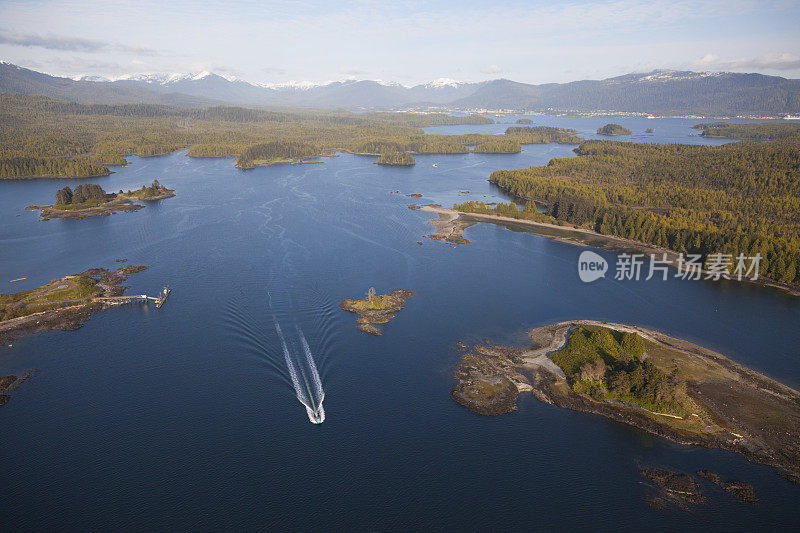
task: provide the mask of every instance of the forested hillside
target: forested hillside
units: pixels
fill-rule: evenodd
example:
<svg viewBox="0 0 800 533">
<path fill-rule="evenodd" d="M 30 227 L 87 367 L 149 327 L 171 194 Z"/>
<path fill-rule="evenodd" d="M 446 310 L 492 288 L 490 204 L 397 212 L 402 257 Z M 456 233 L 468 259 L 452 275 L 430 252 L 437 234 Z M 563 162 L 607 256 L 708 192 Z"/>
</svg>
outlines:
<svg viewBox="0 0 800 533">
<path fill-rule="evenodd" d="M 547 214 L 558 220 L 591 228 L 599 232 L 662 246 L 681 252 L 706 254 L 717 253 L 762 255 L 761 274 L 781 282 L 800 283 L 800 137 L 766 141 L 745 141 L 719 146 L 637 144 L 609 141 L 587 141 L 578 148 L 578 157 L 553 159 L 547 166 L 495 171 L 490 180 L 511 195 L 545 203 L 548 207 Z"/>
<path fill-rule="evenodd" d="M 451 106 L 457 108 L 476 108 L 579 112 L 607 110 L 660 114 L 715 116 L 755 115 L 770 116 L 800 112 L 800 80 L 758 74 L 681 72 L 677 71 L 653 71 L 648 73 L 636 73 L 603 80 L 584 80 L 561 84 L 530 85 L 509 80 L 495 80 L 478 87 L 472 95 L 451 102 Z"/>
<path fill-rule="evenodd" d="M 718 122 L 712 123 L 704 123 L 693 126 L 693 128 L 703 130 L 701 135 L 705 137 L 730 138 L 733 139 L 757 139 L 762 140 L 795 137 L 800 136 L 800 123 L 794 122 L 737 123 Z"/>
<path fill-rule="evenodd" d="M 481 150 L 514 148 L 518 152 L 520 143 L 580 140 L 571 136 L 571 131 L 554 128 L 533 128 L 521 133 L 512 132 L 504 135 L 426 135 L 420 127 L 429 125 L 448 124 L 492 123 L 492 119 L 477 115 L 453 116 L 437 114 L 383 113 L 353 113 L 344 111 L 272 110 L 220 106 L 198 109 L 189 109 L 150 104 L 83 104 L 53 100 L 44 96 L 0 95 L 0 177 L 11 178 L 53 175 L 71 177 L 99 176 L 109 173 L 108 165 L 125 164 L 124 155 L 157 156 L 187 149 L 190 157 L 239 157 L 238 166 L 248 168 L 257 162 L 301 158 L 337 151 L 380 154 L 389 149 L 405 153 L 447 154 L 468 152 L 471 146 L 482 145 Z"/>
</svg>

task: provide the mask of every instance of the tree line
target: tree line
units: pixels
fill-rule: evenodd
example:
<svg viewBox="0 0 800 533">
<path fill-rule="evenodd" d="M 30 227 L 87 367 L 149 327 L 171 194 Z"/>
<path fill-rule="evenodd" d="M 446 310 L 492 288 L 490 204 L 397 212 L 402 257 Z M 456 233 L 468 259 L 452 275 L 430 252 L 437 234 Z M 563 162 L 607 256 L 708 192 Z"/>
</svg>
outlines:
<svg viewBox="0 0 800 533">
<path fill-rule="evenodd" d="M 510 171 L 495 171 L 489 180 L 513 196 L 543 202 L 547 207 L 547 214 L 559 221 L 589 228 L 603 234 L 619 236 L 672 249 L 679 252 L 704 254 L 724 253 L 762 256 L 761 275 L 783 282 L 800 283 L 800 139 L 783 139 L 763 142 L 746 141 L 719 146 L 637 144 L 611 141 L 588 141 L 580 145 L 577 158 L 558 158 L 543 166 Z"/>
</svg>

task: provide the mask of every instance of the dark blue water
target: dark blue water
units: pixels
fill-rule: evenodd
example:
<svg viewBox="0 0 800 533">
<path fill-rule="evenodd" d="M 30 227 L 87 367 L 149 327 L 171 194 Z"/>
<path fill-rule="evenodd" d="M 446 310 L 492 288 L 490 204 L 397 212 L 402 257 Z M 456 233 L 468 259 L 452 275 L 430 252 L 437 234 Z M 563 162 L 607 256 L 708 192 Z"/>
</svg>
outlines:
<svg viewBox="0 0 800 533">
<path fill-rule="evenodd" d="M 465 234 L 473 243 L 454 247 L 425 238 L 432 216 L 406 208 L 409 203 L 505 199 L 485 181 L 493 169 L 526 167 L 570 154 L 570 146 L 541 145 L 513 155 L 418 156 L 414 168 L 377 167 L 371 158 L 343 155 L 322 164 L 237 171 L 230 160 L 197 160 L 178 155 L 149 159 L 131 158 L 131 164 L 99 182 L 108 190 L 136 188 L 157 178 L 178 195 L 134 213 L 77 221 L 39 221 L 24 205 L 49 203 L 56 189 L 78 181 L 0 182 L 0 281 L 3 292 L 22 290 L 92 266 L 116 266 L 116 257 L 151 268 L 128 279 L 132 292 L 154 294 L 167 282 L 174 289 L 162 310 L 131 305 L 97 314 L 79 331 L 37 334 L 0 349 L 0 375 L 40 369 L 0 411 L 0 516 L 3 529 L 190 528 L 342 528 L 511 529 L 591 527 L 597 529 L 793 529 L 798 524 L 800 488 L 733 453 L 681 446 L 596 416 L 558 409 L 522 395 L 517 412 L 492 419 L 476 415 L 449 400 L 458 340 L 524 344 L 529 328 L 571 318 L 607 319 L 657 329 L 707 346 L 793 386 L 800 387 L 800 300 L 774 290 L 728 283 L 678 281 L 580 283 L 575 267 L 580 248 L 489 224 L 473 225 Z M 660 466 L 690 472 L 703 467 L 753 483 L 763 504 L 752 508 L 705 484 L 709 504 L 696 513 L 652 510 L 641 498 L 648 493 L 636 469 Z M 309 342 L 324 385 L 326 422 L 313 426 L 293 392 L 273 320 L 295 345 L 302 334 Z M 379 338 L 356 331 L 354 316 L 337 308 L 341 298 L 362 296 L 371 285 L 381 292 L 403 287 L 416 293 Z M 641 120 L 656 130 L 655 141 L 709 142 L 691 135 L 693 121 Z M 585 130 L 599 127 L 610 120 L 552 118 L 552 122 Z M 484 132 L 498 125 L 469 128 Z"/>
</svg>

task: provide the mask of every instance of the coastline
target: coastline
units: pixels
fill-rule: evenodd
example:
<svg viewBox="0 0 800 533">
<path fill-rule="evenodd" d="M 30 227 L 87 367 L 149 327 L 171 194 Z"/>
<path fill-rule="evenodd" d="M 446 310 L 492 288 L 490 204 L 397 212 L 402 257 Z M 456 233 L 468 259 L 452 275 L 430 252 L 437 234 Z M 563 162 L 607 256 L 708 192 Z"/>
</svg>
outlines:
<svg viewBox="0 0 800 533">
<path fill-rule="evenodd" d="M 75 305 L 46 310 L 2 321 L 0 321 L 0 345 L 9 345 L 14 341 L 29 334 L 57 329 L 68 331 L 80 328 L 91 315 L 115 306 L 111 301 L 96 300 L 97 297 L 110 297 L 121 296 L 128 287 L 120 285 L 132 274 L 140 272 L 148 268 L 147 266 L 128 266 L 113 270 L 102 268 L 93 268 L 66 278 L 81 276 L 90 277 L 102 291 L 99 295 L 76 300 Z"/>
<path fill-rule="evenodd" d="M 55 175 L 33 175 L 9 177 L 0 177 L 0 181 L 32 180 L 45 179 L 73 179 L 77 180 L 84 179 L 88 179 L 106 177 L 114 173 L 114 171 L 109 170 L 109 172 L 92 175 L 77 176 Z M 123 164 L 118 166 L 124 166 Z"/>
<path fill-rule="evenodd" d="M 468 213 L 445 208 L 434 204 L 423 205 L 411 204 L 408 208 L 438 215 L 439 219 L 434 219 L 428 222 L 438 229 L 428 237 L 437 240 L 442 240 L 452 244 L 464 244 L 470 242 L 462 236 L 464 230 L 478 222 L 486 222 L 504 225 L 510 229 L 516 225 L 524 230 L 537 228 L 541 231 L 529 231 L 535 234 L 568 244 L 582 247 L 593 246 L 606 249 L 648 254 L 666 255 L 668 264 L 677 270 L 679 254 L 672 250 L 616 236 L 606 235 L 584 228 L 576 228 L 572 226 L 563 226 L 530 220 L 478 213 Z M 747 278 L 739 280 L 732 278 L 728 281 L 746 283 L 779 289 L 793 296 L 800 296 L 800 287 L 763 278 L 754 280 Z"/>
<path fill-rule="evenodd" d="M 471 347 L 460 345 L 462 352 L 454 377 L 458 382 L 451 392 L 452 399 L 473 411 L 485 415 L 497 415 L 515 410 L 519 393 L 529 391 L 540 401 L 571 410 L 601 415 L 682 444 L 730 450 L 741 454 L 751 461 L 784 470 L 786 479 L 800 482 L 800 449 L 795 445 L 800 439 L 800 392 L 731 360 L 719 353 L 678 338 L 636 326 L 595 320 L 571 320 L 536 328 L 529 332 L 530 347 L 519 348 L 488 344 Z M 687 375 L 687 394 L 697 411 L 682 417 L 659 413 L 619 401 L 596 400 L 587 395 L 574 392 L 548 355 L 564 346 L 571 331 L 578 326 L 599 326 L 623 332 L 638 333 L 648 344 L 648 359 L 654 357 L 669 361 Z"/>
</svg>

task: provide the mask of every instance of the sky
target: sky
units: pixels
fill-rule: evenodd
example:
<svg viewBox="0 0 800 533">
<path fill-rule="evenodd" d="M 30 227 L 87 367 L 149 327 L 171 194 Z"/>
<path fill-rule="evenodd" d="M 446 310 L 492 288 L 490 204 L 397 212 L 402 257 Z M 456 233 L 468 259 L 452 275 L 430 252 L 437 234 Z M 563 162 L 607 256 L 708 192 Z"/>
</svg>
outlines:
<svg viewBox="0 0 800 533">
<path fill-rule="evenodd" d="M 503 78 L 530 83 L 564 82 L 582 79 L 598 79 L 655 69 L 754 72 L 800 79 L 800 2 L 793 0 L 564 1 L 383 1 L 199 1 L 140 0 L 0 1 L 0 60 L 60 76 L 97 75 L 109 77 L 140 73 L 193 73 L 208 71 L 259 83 L 281 83 L 289 80 L 319 82 L 348 79 L 370 79 L 397 82 L 408 86 L 441 78 L 469 81 Z"/>
</svg>

